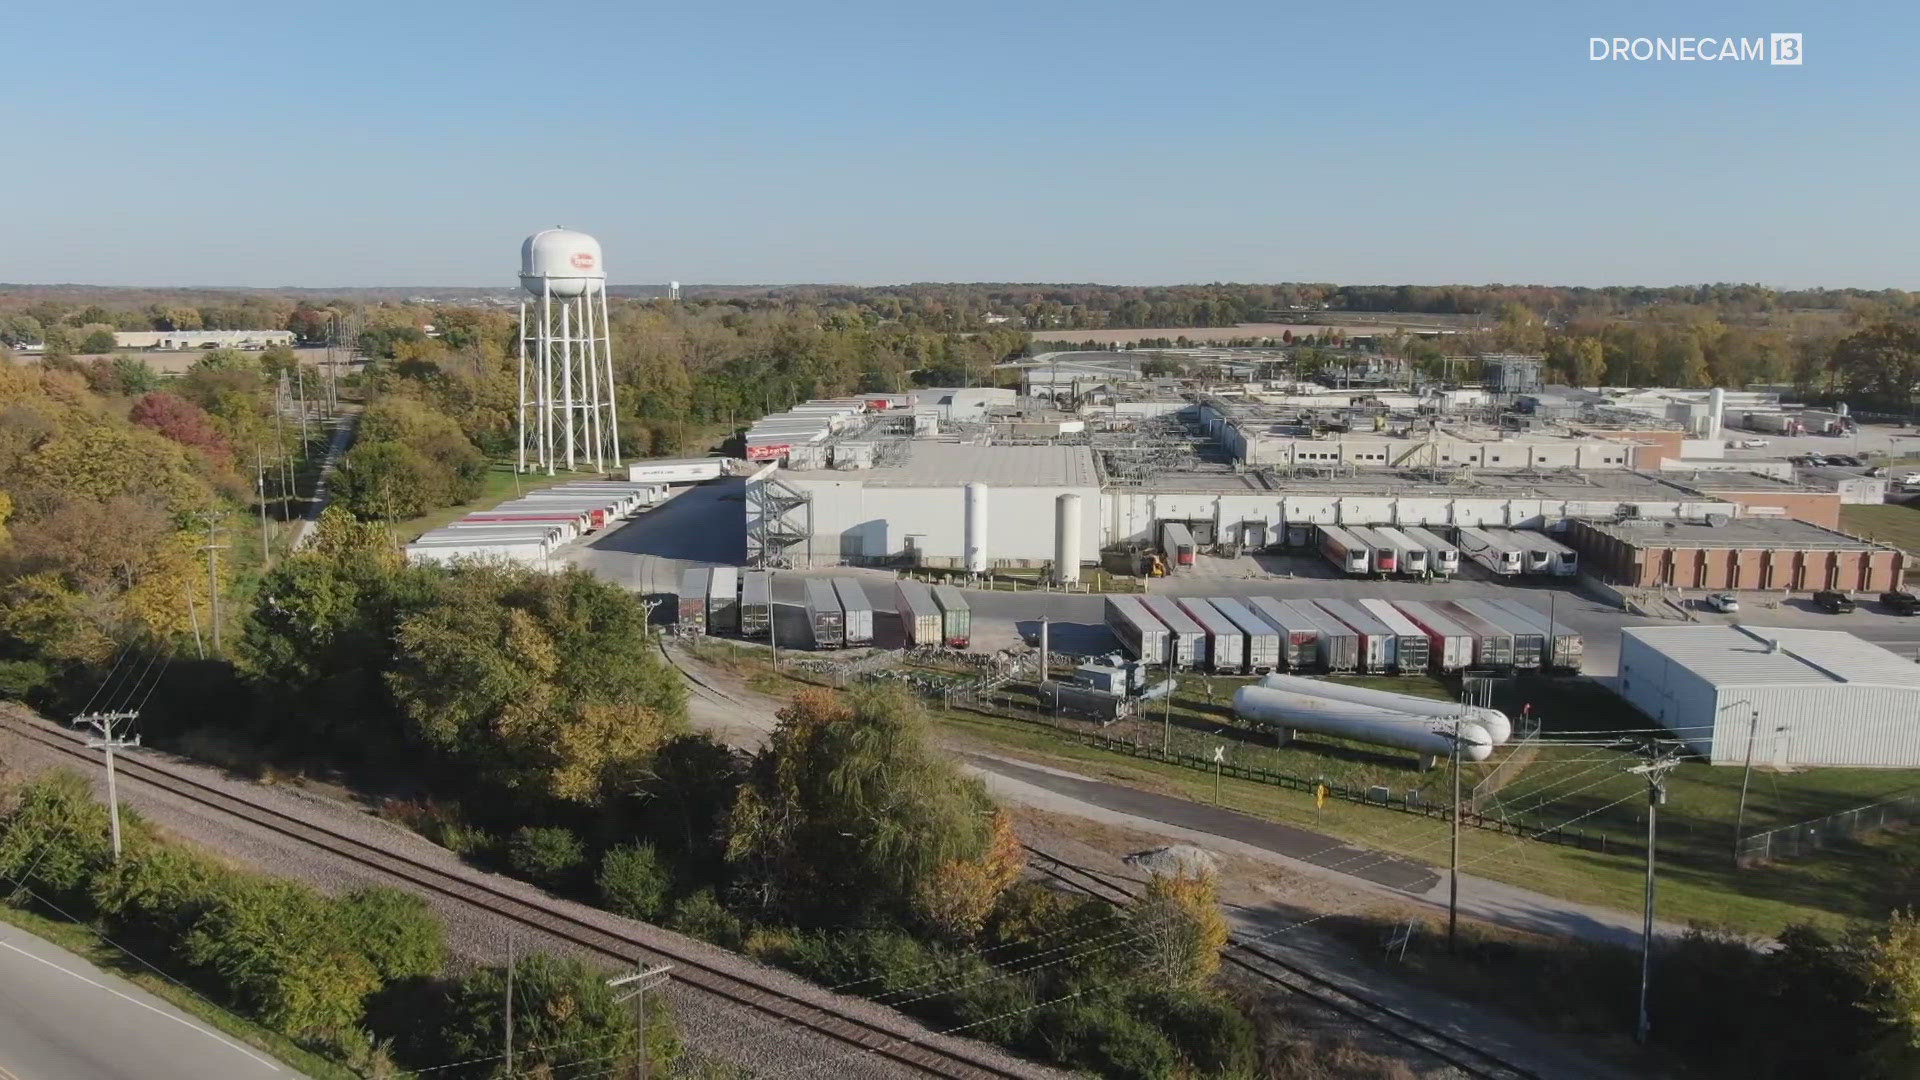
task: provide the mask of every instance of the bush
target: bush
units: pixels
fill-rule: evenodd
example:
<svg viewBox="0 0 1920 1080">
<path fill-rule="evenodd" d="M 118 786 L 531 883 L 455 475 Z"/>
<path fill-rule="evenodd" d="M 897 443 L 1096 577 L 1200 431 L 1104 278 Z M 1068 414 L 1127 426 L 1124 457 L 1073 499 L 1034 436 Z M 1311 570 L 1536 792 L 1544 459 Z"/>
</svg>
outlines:
<svg viewBox="0 0 1920 1080">
<path fill-rule="evenodd" d="M 25 701 L 46 687 L 53 677 L 45 664 L 31 660 L 0 660 L 0 698 L 19 701 Z"/>
<path fill-rule="evenodd" d="M 143 839 L 128 845 L 124 858 L 92 879 L 92 899 L 96 910 L 102 914 L 116 937 L 137 952 L 147 949 L 170 951 L 178 948 L 181 938 L 204 912 L 218 882 L 227 871 L 197 853 Z"/>
<path fill-rule="evenodd" d="M 94 800 L 84 777 L 62 769 L 34 781 L 20 791 L 10 811 L 0 821 L 0 877 L 77 916 L 90 908 L 92 879 L 112 863 L 107 810 Z"/>
<path fill-rule="evenodd" d="M 611 911 L 634 919 L 653 920 L 664 911 L 672 885 L 672 876 L 651 844 L 617 846 L 605 854 L 595 880 L 603 904 Z"/>
<path fill-rule="evenodd" d="M 514 874 L 554 891 L 566 891 L 576 883 L 586 860 L 584 845 L 578 836 L 566 828 L 523 826 L 510 836 L 507 846 L 508 866 Z"/>
<path fill-rule="evenodd" d="M 724 908 L 709 889 L 702 889 L 683 898 L 673 905 L 667 921 L 668 928 L 729 949 L 737 949 L 744 937 L 744 927 L 740 918 Z"/>
<path fill-rule="evenodd" d="M 354 941 L 384 981 L 437 974 L 444 965 L 446 953 L 442 926 L 420 897 L 391 888 L 375 886 L 351 891 L 336 901 L 344 932 Z"/>
<path fill-rule="evenodd" d="M 294 1036 L 307 1037 L 344 1032 L 359 1024 L 364 999 L 380 987 L 381 979 L 372 962 L 349 942 L 338 907 L 315 891 L 291 882 L 231 873 L 218 881 L 204 912 L 181 942 L 182 958 L 219 980 L 231 998 L 267 1024 Z"/>
<path fill-rule="evenodd" d="M 1212 994 L 1158 988 L 1138 994 L 1131 1002 L 1135 1014 L 1155 1025 L 1196 1071 L 1208 1074 L 1243 1074 L 1253 1071 L 1256 1039 L 1253 1023 L 1232 1001 Z"/>
<path fill-rule="evenodd" d="M 516 1076 L 595 1076 L 626 1073 L 639 1043 L 632 1009 L 605 982 L 605 974 L 575 959 L 536 953 L 520 959 L 514 972 Z M 490 966 L 454 980 L 401 984 L 374 1009 L 378 1034 L 394 1039 L 396 1057 L 433 1077 L 476 1078 L 500 1075 L 501 1004 L 506 990 L 506 969 Z M 650 1024 L 649 1050 L 658 1071 L 669 1075 L 676 1046 L 657 1037 L 658 1025 Z M 660 1015 L 659 995 L 648 995 L 649 1015 Z"/>
<path fill-rule="evenodd" d="M 1036 1010 L 1032 1030 L 1037 1047 L 1058 1063 L 1091 1071 L 1101 1076 L 1145 1080 L 1173 1075 L 1178 1066 L 1178 1056 L 1172 1044 L 1156 1029 L 1135 1017 L 1127 1008 L 1125 1001 L 1112 994 L 1097 991 L 1055 1002 Z"/>
</svg>

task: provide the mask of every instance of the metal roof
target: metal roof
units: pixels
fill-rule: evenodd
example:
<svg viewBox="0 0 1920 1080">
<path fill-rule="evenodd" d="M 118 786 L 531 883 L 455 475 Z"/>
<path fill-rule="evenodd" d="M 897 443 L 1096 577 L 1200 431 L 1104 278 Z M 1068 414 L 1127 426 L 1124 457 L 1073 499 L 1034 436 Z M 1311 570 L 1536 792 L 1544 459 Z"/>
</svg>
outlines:
<svg viewBox="0 0 1920 1080">
<path fill-rule="evenodd" d="M 1090 447 L 1077 445 L 975 445 L 919 440 L 910 443 L 904 461 L 867 470 L 791 470 L 787 475 L 797 478 L 817 477 L 839 481 L 860 481 L 871 487 L 954 487 L 973 480 L 994 487 L 1095 487 L 1099 484 Z"/>
<path fill-rule="evenodd" d="M 1631 627 L 1622 632 L 1712 685 L 1719 687 L 1874 685 L 1920 689 L 1920 665 L 1846 632 L 1797 628 L 1742 626 L 1702 626 L 1694 627 Z"/>
</svg>

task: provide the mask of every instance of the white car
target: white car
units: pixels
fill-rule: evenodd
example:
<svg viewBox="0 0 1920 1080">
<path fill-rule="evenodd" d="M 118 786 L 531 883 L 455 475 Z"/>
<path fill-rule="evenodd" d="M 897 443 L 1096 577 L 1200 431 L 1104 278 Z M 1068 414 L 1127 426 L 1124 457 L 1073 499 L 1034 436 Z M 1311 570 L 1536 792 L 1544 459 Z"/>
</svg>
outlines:
<svg viewBox="0 0 1920 1080">
<path fill-rule="evenodd" d="M 1722 613 L 1737 613 L 1740 609 L 1738 599 L 1732 593 L 1723 593 L 1710 594 L 1706 599 L 1706 603 L 1712 610 Z"/>
<path fill-rule="evenodd" d="M 1902 485 L 1920 485 L 1920 472 L 1911 472 L 1901 476 L 1898 481 Z"/>
<path fill-rule="evenodd" d="M 1736 447 L 1740 449 L 1757 449 L 1764 448 L 1770 445 L 1769 440 L 1762 438 L 1744 438 L 1737 441 Z"/>
</svg>

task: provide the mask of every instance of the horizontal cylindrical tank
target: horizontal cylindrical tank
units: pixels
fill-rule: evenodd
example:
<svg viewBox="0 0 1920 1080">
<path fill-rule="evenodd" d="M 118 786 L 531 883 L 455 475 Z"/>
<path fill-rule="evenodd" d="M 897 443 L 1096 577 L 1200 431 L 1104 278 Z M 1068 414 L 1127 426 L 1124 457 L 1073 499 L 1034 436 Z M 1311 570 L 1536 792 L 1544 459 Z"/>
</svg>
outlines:
<svg viewBox="0 0 1920 1080">
<path fill-rule="evenodd" d="M 594 237 L 576 231 L 556 228 L 544 230 L 527 237 L 522 246 L 521 284 L 533 296 L 541 296 L 544 290 L 557 297 L 572 297 L 603 290 L 606 278 L 600 244 Z"/>
<path fill-rule="evenodd" d="M 1511 719 L 1501 710 L 1463 705 L 1454 702 L 1284 674 L 1271 674 L 1259 680 L 1261 687 L 1349 702 L 1403 713 L 1440 718 L 1464 718 L 1486 730 L 1494 744 L 1504 744 L 1512 735 Z"/>
<path fill-rule="evenodd" d="M 1263 725 L 1319 733 L 1352 740 L 1399 748 L 1439 757 L 1452 755 L 1457 739 L 1464 760 L 1478 762 L 1491 757 L 1492 743 L 1487 731 L 1474 722 L 1396 712 L 1353 703 L 1251 685 L 1236 690 L 1233 709 L 1237 717 Z"/>
<path fill-rule="evenodd" d="M 963 485 L 964 569 L 970 573 L 985 573 L 988 567 L 987 534 L 988 527 L 987 508 L 988 490 L 986 484 L 970 482 Z"/>
<path fill-rule="evenodd" d="M 1067 493 L 1057 496 L 1056 503 L 1054 574 L 1055 583 L 1062 585 L 1077 583 L 1080 579 L 1081 517 L 1081 496 Z"/>
</svg>

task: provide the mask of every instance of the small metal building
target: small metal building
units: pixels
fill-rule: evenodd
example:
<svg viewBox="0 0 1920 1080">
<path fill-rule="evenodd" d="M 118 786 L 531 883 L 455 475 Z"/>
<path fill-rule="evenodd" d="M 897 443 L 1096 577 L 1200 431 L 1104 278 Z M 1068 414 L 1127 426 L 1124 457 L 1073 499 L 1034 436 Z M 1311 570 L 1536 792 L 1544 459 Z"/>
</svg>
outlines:
<svg viewBox="0 0 1920 1080">
<path fill-rule="evenodd" d="M 1920 768 L 1920 664 L 1840 630 L 1730 626 L 1630 627 L 1622 631 L 1618 692 L 1645 715 L 1671 730 L 1695 752 L 1715 764 L 1741 764 L 1748 760 L 1770 767 L 1838 766 Z"/>
</svg>

